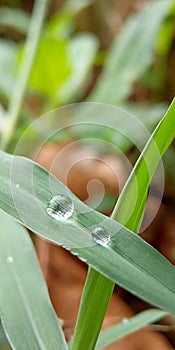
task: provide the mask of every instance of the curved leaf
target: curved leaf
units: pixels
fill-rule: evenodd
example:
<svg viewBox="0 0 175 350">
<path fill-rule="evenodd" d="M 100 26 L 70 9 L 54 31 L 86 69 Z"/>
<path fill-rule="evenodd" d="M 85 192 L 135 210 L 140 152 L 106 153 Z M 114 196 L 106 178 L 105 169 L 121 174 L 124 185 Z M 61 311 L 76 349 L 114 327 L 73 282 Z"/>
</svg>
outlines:
<svg viewBox="0 0 175 350">
<path fill-rule="evenodd" d="M 2 167 L 0 175 L 1 185 L 0 207 L 36 233 L 48 239 L 69 249 L 72 253 L 77 255 L 95 269 L 133 293 L 155 305 L 165 309 L 171 312 L 175 312 L 175 283 L 173 278 L 175 270 L 174 266 L 170 263 L 159 253 L 153 248 L 139 237 L 115 221 L 99 213 L 92 210 L 85 205 L 77 198 L 60 182 L 40 166 L 28 159 L 21 157 L 9 155 L 1 151 L 0 154 L 0 160 Z M 75 211 L 72 217 L 66 221 L 57 221 L 51 218 L 47 214 L 47 205 L 54 194 L 63 194 L 69 196 L 75 204 Z M 91 235 L 92 229 L 97 226 L 101 227 L 111 235 L 111 243 L 107 247 L 103 247 L 95 243 Z"/>
</svg>

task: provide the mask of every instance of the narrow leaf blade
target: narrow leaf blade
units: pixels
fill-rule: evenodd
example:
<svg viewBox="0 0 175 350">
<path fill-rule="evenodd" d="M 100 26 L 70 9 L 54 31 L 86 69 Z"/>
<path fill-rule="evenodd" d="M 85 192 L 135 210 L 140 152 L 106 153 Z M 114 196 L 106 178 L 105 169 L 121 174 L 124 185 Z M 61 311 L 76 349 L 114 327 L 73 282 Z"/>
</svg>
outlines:
<svg viewBox="0 0 175 350">
<path fill-rule="evenodd" d="M 66 350 L 67 346 L 65 340 L 64 335 L 50 301 L 45 283 L 40 271 L 34 249 L 27 233 L 24 228 L 13 220 L 6 214 L 0 210 L 1 235 L 0 260 L 0 282 L 1 286 L 0 291 L 0 315 L 7 336 L 10 343 L 14 349 L 23 350 L 25 345 L 26 350 L 56 349 Z"/>
<path fill-rule="evenodd" d="M 147 325 L 157 321 L 167 315 L 167 313 L 163 311 L 155 309 L 151 309 L 140 313 L 137 315 L 131 318 L 129 318 L 127 323 L 122 322 L 109 328 L 104 330 L 100 333 L 98 341 L 95 349 L 98 350 L 102 349 L 106 346 L 111 344 L 116 341 L 134 332 L 139 330 Z"/>
</svg>

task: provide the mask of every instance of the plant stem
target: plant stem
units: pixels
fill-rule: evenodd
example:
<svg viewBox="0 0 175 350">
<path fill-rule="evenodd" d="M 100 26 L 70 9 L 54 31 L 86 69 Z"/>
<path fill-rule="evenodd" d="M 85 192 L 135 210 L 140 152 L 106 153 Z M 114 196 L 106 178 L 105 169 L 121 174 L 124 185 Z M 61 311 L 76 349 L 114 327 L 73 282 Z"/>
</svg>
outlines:
<svg viewBox="0 0 175 350">
<path fill-rule="evenodd" d="M 91 268 L 89 268 L 87 277 L 82 296 L 75 329 L 71 350 L 94 350 L 101 328 L 106 311 L 107 308 L 114 289 L 115 283 Z M 119 220 L 118 215 L 116 207 L 111 216 L 114 220 Z"/>
<path fill-rule="evenodd" d="M 106 311 L 107 307 L 113 291 L 114 283 L 93 269 L 89 268 L 88 274 L 85 285 L 83 294 L 81 299 L 80 308 L 79 312 L 72 345 L 71 350 L 93 350 L 97 340 Z"/>
<path fill-rule="evenodd" d="M 16 127 L 20 116 L 21 109 L 25 95 L 28 81 L 32 68 L 35 56 L 37 49 L 40 36 L 43 25 L 48 4 L 49 0 L 36 0 L 34 6 L 32 17 L 31 19 L 27 37 L 26 42 L 23 60 L 18 76 L 15 86 L 14 91 L 9 104 L 8 117 L 6 128 L 4 130 L 2 135 L 1 148 L 5 150 L 7 149 L 14 136 Z"/>
</svg>

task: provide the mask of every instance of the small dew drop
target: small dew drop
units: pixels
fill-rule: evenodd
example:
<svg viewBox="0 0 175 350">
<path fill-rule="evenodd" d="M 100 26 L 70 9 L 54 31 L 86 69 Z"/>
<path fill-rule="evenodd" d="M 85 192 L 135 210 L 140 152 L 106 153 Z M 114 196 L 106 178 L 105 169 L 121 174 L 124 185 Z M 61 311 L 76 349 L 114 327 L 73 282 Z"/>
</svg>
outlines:
<svg viewBox="0 0 175 350">
<path fill-rule="evenodd" d="M 50 201 L 47 207 L 47 214 L 56 220 L 63 221 L 64 221 L 71 217 L 74 211 L 74 204 L 70 198 L 64 195 L 56 195 L 58 196 L 54 196 Z"/>
<path fill-rule="evenodd" d="M 103 246 L 107 246 L 110 241 L 110 236 L 104 229 L 100 227 L 96 227 L 92 232 L 92 237 L 96 243 Z"/>
<path fill-rule="evenodd" d="M 21 187 L 19 186 L 21 185 L 17 184 L 14 186 L 18 189 Z"/>
<path fill-rule="evenodd" d="M 125 318 L 123 318 L 121 322 L 123 324 L 128 324 L 129 323 L 129 319 Z"/>
<path fill-rule="evenodd" d="M 8 256 L 6 259 L 6 260 L 8 263 L 12 263 L 13 261 L 13 257 L 12 256 Z"/>
</svg>

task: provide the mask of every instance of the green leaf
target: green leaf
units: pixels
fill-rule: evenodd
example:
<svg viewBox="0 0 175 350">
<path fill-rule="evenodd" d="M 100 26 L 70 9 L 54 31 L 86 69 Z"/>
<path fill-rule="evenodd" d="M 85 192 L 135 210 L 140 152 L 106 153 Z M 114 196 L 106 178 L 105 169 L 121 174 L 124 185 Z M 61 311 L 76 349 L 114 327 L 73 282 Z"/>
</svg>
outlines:
<svg viewBox="0 0 175 350">
<path fill-rule="evenodd" d="M 71 65 L 67 53 L 68 43 L 66 40 L 62 41 L 54 38 L 43 38 L 38 45 L 37 52 L 32 71 L 31 76 L 29 83 L 29 87 L 38 92 L 47 96 L 51 101 L 55 102 L 59 89 L 69 75 L 71 71 Z"/>
<path fill-rule="evenodd" d="M 130 229 L 136 230 L 140 223 L 144 211 L 148 189 L 150 182 L 156 166 L 159 161 L 161 156 L 169 146 L 175 134 L 175 126 L 174 120 L 175 116 L 175 100 L 174 100 L 167 113 L 158 126 L 146 145 L 144 150 L 134 168 L 120 196 L 116 206 L 112 214 L 113 218 L 124 224 L 127 224 Z M 114 288 L 114 284 L 109 279 L 99 275 L 99 273 L 91 268 L 89 271 L 81 301 L 73 341 L 72 350 L 76 350 L 81 349 L 83 343 L 84 348 L 89 350 L 94 348 L 97 340 L 110 297 Z M 128 252 L 123 254 L 123 258 L 129 253 L 132 262 L 134 254 L 133 248 L 134 244 L 121 237 L 122 244 L 128 246 Z M 139 277 L 137 273 L 132 275 L 130 270 L 123 272 L 123 279 L 129 274 L 130 283 Z M 146 266 L 150 256 L 146 254 L 146 249 L 143 249 L 142 253 L 146 259 L 142 266 Z M 144 284 L 144 280 L 142 280 L 144 289 L 149 289 L 149 284 Z M 119 235 L 116 235 L 115 247 L 117 248 Z M 107 295 L 109 300 L 105 297 L 106 304 L 102 303 L 103 297 Z M 99 314 L 97 311 L 97 306 L 103 308 Z M 121 267 L 119 263 L 116 266 L 116 270 Z M 152 261 L 152 268 L 157 261 Z M 148 273 L 150 273 L 152 269 L 148 268 Z M 88 289 L 89 284 L 91 284 L 92 288 Z M 119 277 L 116 282 L 120 284 Z M 154 271 L 158 277 L 158 271 Z M 94 305 L 94 300 L 96 300 L 96 306 Z M 99 292 L 98 295 L 96 292 L 97 288 Z M 87 304 L 90 306 L 86 309 Z M 127 131 L 124 135 L 128 135 Z M 94 323 L 97 326 L 94 328 Z M 137 212 L 139 209 L 139 215 Z M 138 261 L 141 261 L 139 257 Z M 131 124 L 129 123 L 129 128 Z"/>
<path fill-rule="evenodd" d="M 102 74 L 95 88 L 89 98 L 89 100 L 113 104 L 121 103 L 129 96 L 132 90 L 133 82 L 139 79 L 148 67 L 149 67 L 153 60 L 157 37 L 161 24 L 168 13 L 174 1 L 172 0 L 158 0 L 154 1 L 151 1 L 146 4 L 140 12 L 130 17 L 115 40 L 107 56 L 106 63 Z"/>
<path fill-rule="evenodd" d="M 96 347 L 95 349 L 98 350 L 102 349 L 106 346 L 107 346 L 120 339 L 134 332 L 139 330 L 147 325 L 156 321 L 167 315 L 167 313 L 163 311 L 155 309 L 151 309 L 140 313 L 132 318 L 126 319 L 126 322 L 122 322 L 109 328 L 102 331 L 99 336 Z"/>
<path fill-rule="evenodd" d="M 145 242 L 138 236 L 134 234 L 111 219 L 89 209 L 82 203 L 62 184 L 45 170 L 31 161 L 21 157 L 13 157 L 1 151 L 0 158 L 2 168 L 0 176 L 1 188 L 0 207 L 22 222 L 28 227 L 40 235 L 62 245 L 84 260 L 91 266 L 104 275 L 133 293 L 150 302 L 171 312 L 175 312 L 174 304 L 175 299 L 174 266 L 167 261 L 163 256 Z M 145 160 L 141 157 L 131 175 L 123 193 L 126 194 L 126 188 L 130 198 L 122 194 L 122 201 L 119 200 L 119 220 L 127 221 L 131 211 L 129 206 L 133 189 L 133 180 L 136 174 L 140 183 L 144 182 L 142 188 L 144 200 L 147 192 L 147 187 L 158 161 L 174 137 L 175 131 L 174 114 L 175 116 L 175 101 L 174 101 L 145 148 L 143 155 Z M 75 206 L 75 211 L 73 216 L 69 220 L 62 222 L 54 221 L 46 215 L 47 204 L 54 194 L 64 194 L 72 198 Z M 103 247 L 94 243 L 91 236 L 92 228 L 99 226 L 111 235 L 111 242 L 107 247 Z M 136 212 L 132 211 L 132 223 L 130 220 L 130 225 L 135 227 L 136 221 L 134 216 Z M 109 281 L 101 276 L 101 285 L 105 286 Z M 99 278 L 99 274 L 92 270 L 93 277 Z M 146 168 L 146 178 L 143 182 L 144 176 L 143 175 Z M 156 149 L 155 144 L 158 148 L 158 152 L 152 152 Z M 87 338 L 92 335 L 87 332 Z M 145 166 L 147 160 L 148 169 Z M 125 217 L 123 210 L 127 212 Z M 92 279 L 96 285 L 96 279 Z M 140 190 L 142 186 L 138 184 Z"/>
<path fill-rule="evenodd" d="M 175 1 L 173 1 L 172 6 L 170 9 L 169 13 L 162 26 L 159 34 L 157 39 L 156 50 L 157 51 L 159 55 L 164 55 L 165 57 L 168 53 L 172 44 L 173 38 L 174 28 L 175 10 Z"/>
<path fill-rule="evenodd" d="M 151 180 L 158 165 L 162 156 L 165 152 L 173 140 L 175 133 L 175 98 L 165 115 L 160 122 L 154 132 L 150 138 L 136 163 L 132 172 L 126 183 L 117 203 L 113 213 L 113 218 L 117 220 L 121 223 L 133 230 L 137 232 L 141 221 L 145 206 L 145 202 L 147 197 L 149 187 Z M 135 193 L 137 190 L 137 196 L 135 197 Z M 135 198 L 134 206 L 133 208 L 133 204 L 134 198 Z"/>
<path fill-rule="evenodd" d="M 77 255 L 95 269 L 133 293 L 155 305 L 171 312 L 175 312 L 174 302 L 175 300 L 174 266 L 167 261 L 163 256 L 139 237 L 123 226 L 111 219 L 99 213 L 92 210 L 86 206 L 77 198 L 60 182 L 45 170 L 30 160 L 22 157 L 12 156 L 0 151 L 0 159 L 2 167 L 0 175 L 1 187 L 0 207 L 6 211 L 33 231 L 46 238 L 69 249 L 72 253 Z M 147 193 L 148 182 L 161 156 L 173 138 L 175 131 L 174 115 L 175 113 L 175 104 L 174 102 L 159 125 L 143 153 L 144 157 L 140 159 L 136 166 L 139 190 L 138 195 L 138 200 L 132 215 L 132 227 L 135 228 L 136 218 L 141 213 L 142 205 L 142 198 L 140 198 L 140 191 L 144 198 Z M 71 198 L 74 203 L 75 207 L 74 215 L 68 220 L 63 222 L 59 222 L 50 218 L 47 214 L 47 206 L 52 196 L 58 194 L 64 194 Z M 125 189 L 121 197 L 125 196 L 125 202 L 119 201 L 118 216 L 120 213 L 120 220 L 124 222 L 127 221 L 131 213 L 130 202 L 132 203 L 132 198 L 131 194 L 134 187 L 131 178 L 135 179 L 135 170 L 126 186 L 128 195 L 127 197 Z M 91 234 L 93 228 L 98 226 L 102 227 L 111 237 L 111 242 L 107 247 L 103 247 L 96 244 L 93 240 Z M 159 151 L 155 153 L 155 143 Z M 145 179 L 143 175 L 146 166 Z M 150 173 L 148 178 L 148 169 Z"/>
<path fill-rule="evenodd" d="M 0 236 L 1 240 L 0 253 L 0 282 L 1 286 L 0 291 L 0 316 L 8 339 L 14 349 L 23 350 L 25 345 L 25 350 L 44 349 L 58 349 L 62 350 L 67 348 L 64 336 L 55 313 L 52 307 L 48 294 L 47 288 L 39 268 L 38 262 L 29 236 L 24 228 L 13 220 L 5 213 L 0 210 L 0 216 L 1 232 Z"/>
</svg>

